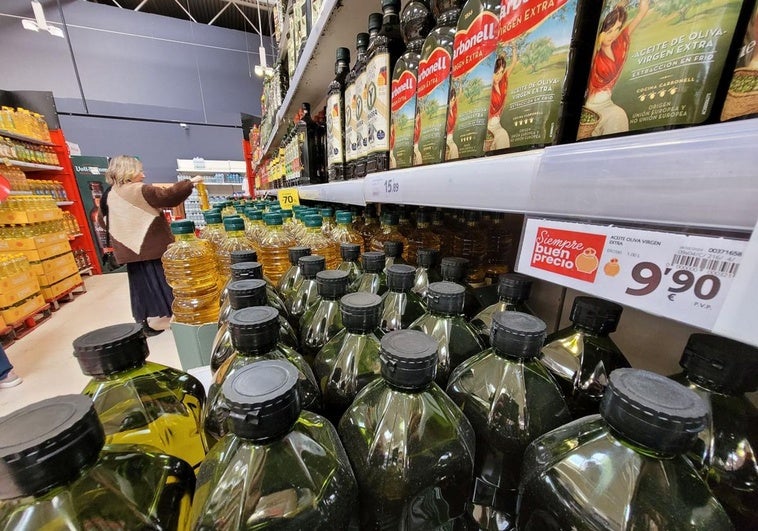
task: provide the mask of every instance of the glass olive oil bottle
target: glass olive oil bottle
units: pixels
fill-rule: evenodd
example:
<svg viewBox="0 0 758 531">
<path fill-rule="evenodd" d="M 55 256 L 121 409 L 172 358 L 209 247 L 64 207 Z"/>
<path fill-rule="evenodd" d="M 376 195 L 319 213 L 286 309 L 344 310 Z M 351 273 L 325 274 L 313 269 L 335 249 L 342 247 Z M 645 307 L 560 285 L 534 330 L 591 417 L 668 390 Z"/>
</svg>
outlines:
<svg viewBox="0 0 758 531">
<path fill-rule="evenodd" d="M 199 470 L 197 488 L 193 503 L 191 529 L 288 529 L 331 530 L 347 529 L 356 505 L 356 483 L 347 457 L 334 427 L 324 417 L 301 409 L 298 369 L 285 360 L 263 360 L 254 362 L 238 370 L 224 383 L 222 391 L 229 409 L 229 431 L 213 449 Z"/>
<path fill-rule="evenodd" d="M 120 324 L 102 328 L 80 336 L 73 341 L 74 354 L 84 375 L 93 377 L 81 393 L 92 398 L 95 408 L 104 428 L 107 444 L 140 444 L 150 446 L 162 452 L 182 459 L 196 468 L 205 457 L 206 447 L 203 435 L 201 416 L 206 396 L 202 384 L 194 377 L 181 371 L 145 360 L 150 353 L 140 324 Z"/>
<path fill-rule="evenodd" d="M 357 479 L 360 498 L 360 529 L 462 529 L 465 519 L 465 503 L 471 488 L 474 451 L 474 431 L 463 413 L 434 381 L 437 364 L 436 341 L 419 331 L 401 330 L 383 336 L 381 352 L 381 377 L 368 385 L 361 391 L 340 421 L 339 432 Z"/>
</svg>

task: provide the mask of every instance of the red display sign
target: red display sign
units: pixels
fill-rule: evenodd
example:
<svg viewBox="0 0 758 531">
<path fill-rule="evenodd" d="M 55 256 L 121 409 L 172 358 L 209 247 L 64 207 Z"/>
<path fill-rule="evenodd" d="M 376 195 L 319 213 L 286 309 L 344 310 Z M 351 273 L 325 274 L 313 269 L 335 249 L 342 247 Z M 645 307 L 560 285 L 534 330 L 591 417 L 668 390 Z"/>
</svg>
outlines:
<svg viewBox="0 0 758 531">
<path fill-rule="evenodd" d="M 422 99 L 448 78 L 451 72 L 451 56 L 444 48 L 438 47 L 430 55 L 429 60 L 421 60 L 419 64 L 418 77 L 417 97 Z"/>
<path fill-rule="evenodd" d="M 455 36 L 453 51 L 453 76 L 458 77 L 469 72 L 496 49 L 498 44 L 499 22 L 496 16 L 489 12 L 485 12 L 475 19 L 468 29 L 458 31 Z"/>
<path fill-rule="evenodd" d="M 540 226 L 537 232 L 530 262 L 532 267 L 590 283 L 594 282 L 606 242 L 606 236 L 602 234 L 572 231 Z"/>
<path fill-rule="evenodd" d="M 523 34 L 536 26 L 566 4 L 568 0 L 503 0 L 501 4 L 500 25 L 500 42 L 507 42 Z"/>
</svg>

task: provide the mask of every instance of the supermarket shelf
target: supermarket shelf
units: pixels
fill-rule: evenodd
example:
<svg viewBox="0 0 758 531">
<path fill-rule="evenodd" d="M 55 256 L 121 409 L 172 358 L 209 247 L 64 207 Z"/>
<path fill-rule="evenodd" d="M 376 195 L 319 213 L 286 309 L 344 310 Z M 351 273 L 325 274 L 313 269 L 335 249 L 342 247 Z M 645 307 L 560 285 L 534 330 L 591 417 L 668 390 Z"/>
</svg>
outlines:
<svg viewBox="0 0 758 531">
<path fill-rule="evenodd" d="M 300 198 L 357 205 L 375 202 L 533 214 L 580 219 L 614 220 L 648 224 L 752 231 L 758 220 L 758 181 L 754 172 L 758 164 L 758 120 L 743 121 L 550 147 L 540 150 L 378 173 L 361 180 L 299 187 Z"/>
<path fill-rule="evenodd" d="M 183 175 L 190 174 L 206 174 L 229 173 L 240 173 L 240 170 L 222 169 L 177 169 L 176 172 Z"/>
<path fill-rule="evenodd" d="M 322 201 L 364 206 L 366 203 L 363 179 L 347 181 L 298 187 L 298 192 L 301 199 Z"/>
<path fill-rule="evenodd" d="M 7 165 L 13 166 L 29 171 L 60 171 L 64 169 L 62 166 L 51 165 L 32 163 L 14 160 L 12 159 L 3 159 L 2 161 Z"/>
<path fill-rule="evenodd" d="M 2 129 L 0 129 L 0 136 L 2 136 L 38 145 L 51 146 L 56 146 L 53 143 L 45 141 L 39 140 L 35 138 L 20 134 Z"/>
<path fill-rule="evenodd" d="M 204 183 L 207 187 L 212 186 L 231 186 L 242 187 L 244 183 L 220 183 L 206 182 Z"/>
<path fill-rule="evenodd" d="M 278 146 L 287 129 L 287 125 L 297 108 L 305 101 L 315 105 L 325 99 L 328 85 L 334 76 L 335 49 L 341 46 L 349 47 L 353 58 L 355 50 L 356 20 L 364 27 L 370 12 L 377 11 L 377 4 L 373 2 L 345 2 L 341 0 L 324 0 L 321 14 L 314 23 L 303 50 L 283 102 L 276 116 L 271 135 L 263 150 L 264 156 L 270 153 L 274 146 Z"/>
<path fill-rule="evenodd" d="M 59 201 L 56 203 L 58 207 L 62 206 L 70 206 L 74 204 L 74 201 Z"/>
</svg>

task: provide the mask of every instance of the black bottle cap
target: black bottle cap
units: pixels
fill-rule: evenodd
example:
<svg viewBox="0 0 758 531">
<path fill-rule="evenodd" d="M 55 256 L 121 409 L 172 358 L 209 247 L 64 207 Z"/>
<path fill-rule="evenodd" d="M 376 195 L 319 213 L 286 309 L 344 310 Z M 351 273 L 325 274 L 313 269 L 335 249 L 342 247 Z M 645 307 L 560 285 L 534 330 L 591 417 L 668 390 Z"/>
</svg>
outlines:
<svg viewBox="0 0 758 531">
<path fill-rule="evenodd" d="M 83 374 L 91 376 L 99 376 L 112 374 L 143 365 L 149 353 L 147 341 L 140 324 L 118 324 L 98 329 L 80 336 L 73 341 L 74 355 L 77 359 Z"/>
<path fill-rule="evenodd" d="M 421 248 L 417 250 L 417 262 L 419 266 L 428 269 L 433 268 L 439 259 L 439 252 L 435 249 L 425 248 Z"/>
<path fill-rule="evenodd" d="M 382 218 L 383 223 L 391 226 L 395 226 L 399 224 L 399 214 L 395 212 L 388 212 L 383 215 Z"/>
<path fill-rule="evenodd" d="M 356 49 L 361 48 L 365 49 L 368 45 L 370 40 L 370 35 L 365 32 L 361 32 L 356 35 Z"/>
<path fill-rule="evenodd" d="M 249 280 L 239 280 L 231 282 L 228 287 L 228 292 L 230 305 L 233 310 L 239 310 L 245 308 L 256 306 L 267 306 L 266 282 L 261 279 L 251 279 Z"/>
<path fill-rule="evenodd" d="M 405 292 L 409 290 L 413 287 L 415 276 L 415 269 L 411 266 L 403 264 L 394 264 L 387 268 L 386 277 L 387 275 L 387 285 L 389 290 L 397 292 Z"/>
<path fill-rule="evenodd" d="M 383 10 L 386 8 L 394 8 L 395 11 L 399 11 L 401 5 L 401 1 L 399 0 L 382 0 L 381 4 Z"/>
<path fill-rule="evenodd" d="M 428 335 L 420 331 L 414 330 L 398 330 L 390 332 L 381 338 L 381 344 L 380 359 L 382 376 L 392 385 L 404 389 L 422 389 L 428 386 L 435 378 L 438 359 L 438 342 Z"/>
<path fill-rule="evenodd" d="M 383 244 L 383 250 L 386 256 L 387 257 L 396 258 L 401 256 L 403 251 L 403 243 L 400 241 L 384 241 Z"/>
<path fill-rule="evenodd" d="M 509 273 L 500 275 L 498 285 L 498 295 L 501 300 L 513 300 L 521 302 L 526 301 L 529 297 L 532 284 L 532 279 L 524 275 L 516 273 Z"/>
<path fill-rule="evenodd" d="M 263 275 L 262 264 L 255 262 L 239 262 L 230 266 L 231 278 L 232 281 L 246 280 L 251 279 L 262 279 Z"/>
<path fill-rule="evenodd" d="M 370 13 L 368 20 L 368 27 L 369 33 L 376 31 L 378 31 L 382 28 L 383 20 L 383 13 Z"/>
<path fill-rule="evenodd" d="M 296 247 L 292 247 L 288 249 L 288 257 L 291 265 L 295 266 L 299 265 L 299 259 L 302 257 L 311 255 L 311 248 L 302 246 L 298 246 Z"/>
<path fill-rule="evenodd" d="M 469 264 L 469 260 L 461 257 L 444 257 L 441 262 L 441 277 L 446 281 L 460 283 L 464 283 L 465 281 Z"/>
<path fill-rule="evenodd" d="M 336 61 L 340 62 L 340 61 L 348 63 L 350 62 L 350 49 L 343 47 L 338 47 L 336 51 Z"/>
<path fill-rule="evenodd" d="M 359 244 L 346 243 L 342 243 L 340 246 L 341 257 L 343 261 L 348 261 L 352 262 L 357 261 L 360 257 L 360 251 L 361 249 Z"/>
<path fill-rule="evenodd" d="M 494 350 L 501 355 L 526 359 L 538 358 L 546 336 L 546 324 L 539 318 L 520 312 L 507 311 L 509 312 L 498 312 L 493 316 L 490 334 L 491 344 Z"/>
<path fill-rule="evenodd" d="M 374 251 L 364 252 L 362 256 L 363 270 L 369 273 L 379 273 L 384 270 L 386 262 L 386 256 L 384 252 Z"/>
<path fill-rule="evenodd" d="M 708 412 L 706 404 L 695 392 L 668 378 L 651 372 L 638 369 L 621 368 L 612 372 L 609 377 L 609 382 L 600 405 L 600 414 L 609 425 L 625 438 L 634 443 L 664 454 L 680 454 L 690 449 L 705 426 Z"/>
<path fill-rule="evenodd" d="M 264 353 L 274 349 L 279 339 L 279 314 L 277 310 L 268 306 L 256 306 L 236 310 L 229 316 L 229 328 L 233 345 L 236 350 L 245 353 Z"/>
<path fill-rule="evenodd" d="M 451 282 L 444 281 L 442 282 L 436 282 L 429 285 L 427 295 L 427 302 L 429 310 L 449 315 L 462 314 L 465 300 L 465 288 L 459 284 Z"/>
<path fill-rule="evenodd" d="M 615 331 L 619 322 L 623 309 L 621 306 L 615 303 L 594 297 L 582 296 L 577 296 L 574 301 L 570 316 L 570 320 L 576 325 L 586 329 L 595 334 L 609 334 Z"/>
<path fill-rule="evenodd" d="M 339 299 L 347 293 L 349 275 L 346 271 L 336 270 L 319 271 L 316 275 L 317 289 L 318 293 L 322 298 L 334 300 Z"/>
<path fill-rule="evenodd" d="M 679 363 L 685 370 L 689 379 L 712 390 L 729 394 L 740 394 L 752 392 L 758 390 L 758 348 L 729 339 L 714 335 L 698 333 L 690 336 Z"/>
<path fill-rule="evenodd" d="M 49 490 L 69 483 L 79 477 L 83 468 L 87 468 L 96 462 L 105 442 L 105 434 L 91 399 L 83 395 L 63 395 L 37 402 L 0 418 L 0 498 L 5 500 L 29 496 L 38 496 Z"/>
<path fill-rule="evenodd" d="M 343 324 L 347 330 L 351 332 L 362 333 L 370 332 L 374 330 L 378 327 L 382 310 L 382 300 L 380 296 L 365 292 L 358 292 L 344 295 L 340 300 L 340 306 Z"/>
<path fill-rule="evenodd" d="M 254 250 L 235 250 L 230 253 L 230 263 L 235 264 L 245 262 L 257 262 L 257 252 Z"/>
<path fill-rule="evenodd" d="M 229 410 L 229 428 L 236 435 L 243 438 L 258 441 L 265 441 L 280 437 L 288 433 L 299 416 L 301 409 L 298 387 L 298 370 L 290 362 L 283 360 L 260 360 L 251 363 L 235 371 L 223 384 L 222 391 Z"/>
<path fill-rule="evenodd" d="M 325 269 L 325 257 L 318 255 L 308 255 L 300 258 L 298 263 L 303 275 L 307 279 L 312 279 L 316 278 L 317 273 Z"/>
</svg>

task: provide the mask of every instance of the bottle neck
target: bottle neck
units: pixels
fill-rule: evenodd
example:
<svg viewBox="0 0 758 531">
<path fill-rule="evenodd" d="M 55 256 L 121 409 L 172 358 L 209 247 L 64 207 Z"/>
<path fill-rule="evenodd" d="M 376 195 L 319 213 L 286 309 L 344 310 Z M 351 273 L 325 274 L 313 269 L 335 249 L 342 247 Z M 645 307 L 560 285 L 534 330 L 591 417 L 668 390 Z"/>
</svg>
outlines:
<svg viewBox="0 0 758 531">
<path fill-rule="evenodd" d="M 174 237 L 175 241 L 191 241 L 195 239 L 195 235 L 191 233 L 189 234 L 174 234 Z"/>
<path fill-rule="evenodd" d="M 450 26 L 455 27 L 459 18 L 461 9 L 457 7 L 444 12 L 439 18 L 437 27 L 446 26 Z"/>
<path fill-rule="evenodd" d="M 245 236 L 244 230 L 233 230 L 231 231 L 227 230 L 226 233 L 228 238 L 244 238 Z"/>
<path fill-rule="evenodd" d="M 598 337 L 608 337 L 609 333 L 605 332 L 599 333 L 595 330 L 589 328 L 577 323 L 572 323 L 573 328 L 577 331 L 589 336 Z"/>
<path fill-rule="evenodd" d="M 666 454 L 656 450 L 642 446 L 632 441 L 626 437 L 620 432 L 613 427 L 606 423 L 607 428 L 609 432 L 619 443 L 641 455 L 652 458 L 661 460 L 666 459 L 672 459 L 676 454 Z"/>
<path fill-rule="evenodd" d="M 346 75 L 349 70 L 349 64 L 346 62 L 342 61 L 338 61 L 335 65 L 335 74 L 338 78 L 343 76 Z"/>
<path fill-rule="evenodd" d="M 430 223 L 427 221 L 417 221 L 416 227 L 419 229 L 426 229 L 430 227 Z"/>
</svg>

